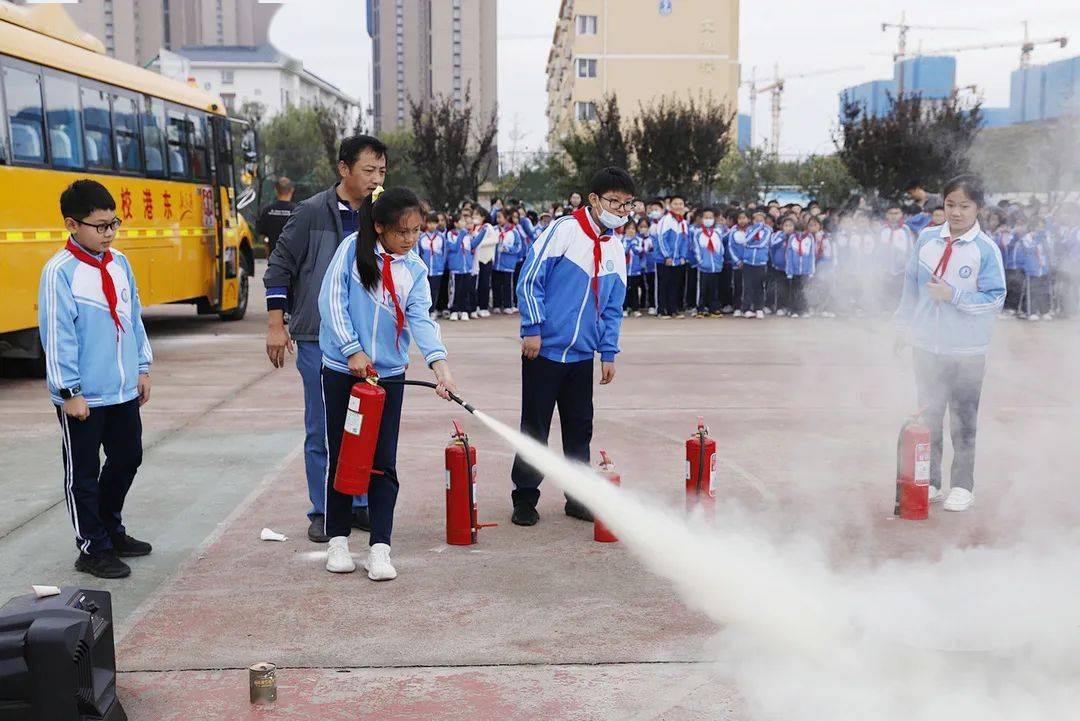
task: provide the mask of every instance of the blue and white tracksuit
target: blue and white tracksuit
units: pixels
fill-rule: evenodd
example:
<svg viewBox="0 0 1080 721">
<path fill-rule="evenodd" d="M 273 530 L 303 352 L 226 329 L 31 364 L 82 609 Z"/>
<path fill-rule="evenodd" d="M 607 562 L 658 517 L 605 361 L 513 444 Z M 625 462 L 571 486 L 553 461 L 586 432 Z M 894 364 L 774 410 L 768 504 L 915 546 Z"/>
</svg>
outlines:
<svg viewBox="0 0 1080 721">
<path fill-rule="evenodd" d="M 690 250 L 688 227 L 684 218 L 680 218 L 671 213 L 667 213 L 659 220 L 657 229 L 659 262 L 666 264 L 666 261 L 671 260 L 673 266 L 680 266 L 686 263 Z"/>
<path fill-rule="evenodd" d="M 428 276 L 442 276 L 447 266 L 447 246 L 445 234 L 437 230 L 430 232 L 425 231 L 421 233 L 418 241 L 417 250 L 427 269 Z"/>
<path fill-rule="evenodd" d="M 503 272 L 513 272 L 518 264 L 525 249 L 524 233 L 518 226 L 497 229 L 499 240 L 496 250 L 493 270 Z"/>
<path fill-rule="evenodd" d="M 695 248 L 699 259 L 697 266 L 702 273 L 721 273 L 725 262 L 726 249 L 724 238 L 726 234 L 726 229 L 722 227 L 716 228 L 702 228 L 695 232 Z M 711 252 L 708 247 L 711 239 L 713 247 Z"/>
<path fill-rule="evenodd" d="M 740 264 L 752 266 L 764 266 L 768 263 L 770 247 L 769 243 L 772 232 L 763 224 L 755 224 L 750 226 L 744 231 L 735 231 L 735 254 Z"/>
<path fill-rule="evenodd" d="M 40 340 L 45 353 L 47 387 L 61 427 L 65 502 L 80 553 L 95 554 L 113 549 L 113 539 L 127 532 L 121 518 L 125 498 L 142 460 L 142 428 L 138 396 L 138 374 L 148 373 L 153 357 L 142 319 L 138 290 L 129 261 L 123 253 L 112 249 L 112 259 L 106 267 L 116 290 L 116 310 L 122 330 L 114 322 L 103 290 L 100 270 L 79 260 L 65 248 L 56 253 L 45 265 L 41 273 L 38 302 Z M 85 420 L 72 419 L 63 411 L 59 390 L 79 388 L 91 412 Z M 107 458 L 103 467 L 99 459 L 103 447 Z"/>
<path fill-rule="evenodd" d="M 628 238 L 623 236 L 622 240 L 626 259 L 627 276 L 640 276 L 645 272 L 646 262 L 646 256 L 644 248 L 644 241 L 642 237 L 636 235 L 632 238 Z"/>
<path fill-rule="evenodd" d="M 795 234 L 788 239 L 784 261 L 784 268 L 788 278 L 813 276 L 816 268 L 816 261 L 817 239 L 813 234 L 807 232 Z"/>
</svg>

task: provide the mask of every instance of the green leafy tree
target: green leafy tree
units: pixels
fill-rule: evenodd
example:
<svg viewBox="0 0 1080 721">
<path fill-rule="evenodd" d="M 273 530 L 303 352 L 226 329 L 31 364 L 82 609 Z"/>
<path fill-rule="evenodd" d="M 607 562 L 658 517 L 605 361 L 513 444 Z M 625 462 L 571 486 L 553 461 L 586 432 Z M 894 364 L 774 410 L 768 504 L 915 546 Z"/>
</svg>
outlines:
<svg viewBox="0 0 1080 721">
<path fill-rule="evenodd" d="M 857 184 L 842 161 L 835 155 L 824 156 L 812 155 L 795 169 L 795 184 L 804 192 L 814 198 L 825 207 L 839 207 L 847 203 L 857 190 Z"/>
<path fill-rule="evenodd" d="M 382 133 L 379 137 L 387 146 L 389 158 L 387 166 L 387 171 L 386 186 L 405 186 L 423 195 L 421 178 L 413 159 L 414 139 L 412 133 L 407 130 L 399 129 Z"/>
<path fill-rule="evenodd" d="M 290 178 L 296 187 L 296 200 L 302 200 L 334 183 L 336 179 L 336 147 L 332 157 L 328 157 L 327 147 L 316 109 L 288 107 L 263 123 L 259 131 L 259 140 L 264 161 L 264 182 L 272 184 L 274 178 L 284 175 Z M 264 198 L 273 196 L 271 191 L 262 193 Z"/>
<path fill-rule="evenodd" d="M 555 154 L 532 157 L 522 164 L 515 172 L 504 174 L 497 183 L 499 195 L 504 198 L 515 198 L 532 206 L 545 206 L 564 197 L 562 190 L 567 174 L 566 167 Z"/>
<path fill-rule="evenodd" d="M 752 201 L 758 201 L 762 195 L 766 195 L 779 184 L 781 169 L 780 164 L 774 155 L 760 148 L 750 148 L 729 153 L 720 163 L 715 186 L 718 195 L 730 202 L 743 205 Z"/>
<path fill-rule="evenodd" d="M 858 102 L 846 102 L 843 108 L 840 129 L 834 141 L 838 149 L 837 155 L 860 187 L 884 197 L 896 197 L 904 190 L 903 184 L 917 177 L 928 189 L 940 189 L 948 179 L 970 169 L 969 151 L 984 119 L 978 103 L 970 110 L 962 108 L 955 95 L 944 101 L 926 100 L 917 94 L 890 98 L 890 108 L 882 117 L 871 116 Z"/>
<path fill-rule="evenodd" d="M 596 120 L 581 124 L 575 124 L 570 134 L 563 138 L 560 144 L 566 160 L 562 173 L 557 174 L 559 196 L 565 197 L 574 191 L 584 194 L 593 175 L 600 169 L 610 166 L 628 168 L 630 154 L 627 141 L 623 132 L 621 116 L 615 96 L 606 95 L 598 105 Z"/>
</svg>

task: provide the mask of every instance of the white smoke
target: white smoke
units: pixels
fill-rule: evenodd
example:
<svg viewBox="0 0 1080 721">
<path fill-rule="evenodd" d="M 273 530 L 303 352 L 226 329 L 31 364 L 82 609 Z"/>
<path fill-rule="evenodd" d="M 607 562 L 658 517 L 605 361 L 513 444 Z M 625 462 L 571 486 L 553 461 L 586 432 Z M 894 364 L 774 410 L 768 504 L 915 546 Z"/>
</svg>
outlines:
<svg viewBox="0 0 1080 721">
<path fill-rule="evenodd" d="M 661 509 L 627 489 L 617 488 L 584 467 L 571 462 L 480 412 L 476 416 L 560 487 L 586 504 L 653 573 L 670 580 L 688 607 L 708 615 L 720 628 L 712 648 L 720 667 L 743 696 L 753 719 L 796 721 L 938 721 L 1017 721 L 1076 718 L 1080 707 L 1080 531 L 1063 530 L 1007 547 L 927 550 L 924 558 L 842 568 L 830 564 L 825 548 L 830 540 L 803 531 L 781 538 L 747 511 L 724 504 L 713 524 Z"/>
</svg>

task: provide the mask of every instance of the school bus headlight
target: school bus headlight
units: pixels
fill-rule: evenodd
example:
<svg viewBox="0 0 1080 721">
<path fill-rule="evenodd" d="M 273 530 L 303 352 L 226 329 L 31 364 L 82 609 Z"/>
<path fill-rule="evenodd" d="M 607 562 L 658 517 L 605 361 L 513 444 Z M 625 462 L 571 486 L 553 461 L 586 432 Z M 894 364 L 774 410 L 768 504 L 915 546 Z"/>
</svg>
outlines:
<svg viewBox="0 0 1080 721">
<path fill-rule="evenodd" d="M 224 254 L 225 276 L 227 278 L 233 278 L 237 277 L 238 272 L 238 258 L 237 249 L 234 247 L 225 247 Z"/>
</svg>

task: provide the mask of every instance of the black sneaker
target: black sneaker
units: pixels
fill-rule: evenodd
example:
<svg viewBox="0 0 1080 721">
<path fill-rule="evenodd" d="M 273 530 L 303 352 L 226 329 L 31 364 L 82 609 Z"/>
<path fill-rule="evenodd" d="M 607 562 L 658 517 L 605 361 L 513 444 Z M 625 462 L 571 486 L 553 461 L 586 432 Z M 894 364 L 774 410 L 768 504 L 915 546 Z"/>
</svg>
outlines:
<svg viewBox="0 0 1080 721">
<path fill-rule="evenodd" d="M 370 532 L 371 528 L 370 516 L 368 506 L 358 507 L 353 509 L 351 523 L 352 527 L 366 532 Z"/>
<path fill-rule="evenodd" d="M 152 551 L 152 547 L 150 543 L 138 540 L 126 534 L 111 537 L 111 541 L 114 549 L 118 557 L 137 557 L 149 555 Z"/>
<path fill-rule="evenodd" d="M 88 573 L 100 578 L 114 579 L 128 577 L 131 572 L 130 567 L 118 558 L 115 550 L 108 550 L 89 554 L 81 553 L 75 564 L 75 569 L 81 572 Z"/>
<path fill-rule="evenodd" d="M 593 522 L 594 518 L 589 509 L 579 502 L 567 496 L 564 510 L 567 516 L 589 522 Z"/>
<path fill-rule="evenodd" d="M 307 533 L 309 540 L 315 543 L 328 543 L 329 537 L 324 533 L 325 519 L 324 515 L 316 514 L 311 519 Z"/>
<path fill-rule="evenodd" d="M 521 526 L 534 526 L 538 521 L 539 515 L 535 507 L 527 504 L 518 504 L 514 506 L 511 520 L 513 524 Z"/>
</svg>

